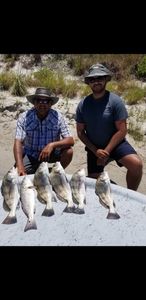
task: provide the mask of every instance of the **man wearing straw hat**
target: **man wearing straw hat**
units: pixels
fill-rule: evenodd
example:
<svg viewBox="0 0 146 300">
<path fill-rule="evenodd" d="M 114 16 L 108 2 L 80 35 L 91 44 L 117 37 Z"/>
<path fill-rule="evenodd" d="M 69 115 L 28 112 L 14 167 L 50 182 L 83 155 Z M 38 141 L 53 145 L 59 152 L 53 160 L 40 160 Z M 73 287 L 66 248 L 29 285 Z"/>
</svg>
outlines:
<svg viewBox="0 0 146 300">
<path fill-rule="evenodd" d="M 18 168 L 18 174 L 21 176 L 27 174 L 31 174 L 35 173 L 35 172 L 42 161 L 46 161 L 50 163 L 57 161 L 60 161 L 63 167 L 66 168 L 72 160 L 73 152 L 72 147 L 74 144 L 73 138 L 70 133 L 68 125 L 64 117 L 58 110 L 55 110 L 51 107 L 58 102 L 59 98 L 52 94 L 50 90 L 47 88 L 40 87 L 42 88 L 37 88 L 35 94 L 26 96 L 28 101 L 33 104 L 33 107 L 20 115 L 17 122 L 15 138 L 14 143 L 14 155 L 16 163 L 16 167 Z"/>
</svg>

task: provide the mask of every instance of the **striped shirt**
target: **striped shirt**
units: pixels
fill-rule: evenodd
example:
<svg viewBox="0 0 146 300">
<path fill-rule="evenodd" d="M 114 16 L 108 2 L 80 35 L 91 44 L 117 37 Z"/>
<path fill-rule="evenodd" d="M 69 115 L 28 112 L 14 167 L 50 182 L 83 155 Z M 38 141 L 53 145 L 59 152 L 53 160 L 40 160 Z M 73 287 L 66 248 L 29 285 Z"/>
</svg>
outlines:
<svg viewBox="0 0 146 300">
<path fill-rule="evenodd" d="M 62 138 L 70 137 L 71 136 L 69 128 L 67 123 L 65 119 L 59 111 L 52 109 L 50 109 L 48 114 L 46 118 L 42 120 L 38 118 L 35 107 L 21 114 L 17 121 L 16 131 L 15 138 L 20 140 L 23 141 L 24 149 L 24 153 L 33 157 L 37 159 L 39 155 L 42 150 L 47 144 L 51 142 L 58 141 Z M 55 151 L 57 152 L 60 150 L 56 148 Z"/>
</svg>

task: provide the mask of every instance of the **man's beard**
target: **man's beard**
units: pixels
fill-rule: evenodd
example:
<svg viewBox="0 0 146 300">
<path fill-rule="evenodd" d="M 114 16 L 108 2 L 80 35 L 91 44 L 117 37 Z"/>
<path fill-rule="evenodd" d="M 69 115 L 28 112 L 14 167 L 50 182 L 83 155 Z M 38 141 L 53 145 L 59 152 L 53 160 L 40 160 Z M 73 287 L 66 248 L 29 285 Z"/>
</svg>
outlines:
<svg viewBox="0 0 146 300">
<path fill-rule="evenodd" d="M 99 84 L 95 84 L 97 85 L 93 86 L 93 89 L 92 89 L 95 94 L 98 93 L 100 93 L 104 91 L 105 89 L 105 85 Z"/>
</svg>

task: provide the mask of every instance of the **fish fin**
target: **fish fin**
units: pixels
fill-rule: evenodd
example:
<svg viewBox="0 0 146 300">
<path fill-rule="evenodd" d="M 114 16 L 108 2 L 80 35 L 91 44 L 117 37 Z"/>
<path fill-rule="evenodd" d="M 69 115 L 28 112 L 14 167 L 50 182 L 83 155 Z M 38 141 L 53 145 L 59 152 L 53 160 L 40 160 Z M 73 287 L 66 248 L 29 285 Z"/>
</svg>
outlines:
<svg viewBox="0 0 146 300">
<path fill-rule="evenodd" d="M 4 196 L 3 185 L 1 187 L 1 192 L 2 196 Z"/>
<path fill-rule="evenodd" d="M 101 204 L 103 206 L 108 209 L 109 209 L 109 206 L 104 203 L 100 197 L 99 196 L 99 201 Z"/>
<path fill-rule="evenodd" d="M 25 232 L 32 229 L 37 229 L 37 227 L 35 219 L 32 219 L 30 222 L 28 218 L 26 225 L 24 229 L 24 233 Z"/>
<path fill-rule="evenodd" d="M 118 213 L 117 212 L 113 213 L 111 213 L 109 212 L 107 216 L 107 219 L 119 219 L 120 217 Z"/>
<path fill-rule="evenodd" d="M 78 202 L 72 193 L 72 198 L 74 203 L 78 205 Z"/>
<path fill-rule="evenodd" d="M 17 219 L 16 216 L 12 216 L 12 217 L 8 215 L 3 221 L 2 224 L 12 224 L 17 223 Z"/>
<path fill-rule="evenodd" d="M 4 199 L 3 204 L 3 209 L 6 211 L 10 211 L 10 209 L 6 203 Z"/>
<path fill-rule="evenodd" d="M 37 198 L 39 201 L 40 202 L 43 204 L 47 204 L 46 203 L 41 196 L 37 193 Z"/>
<path fill-rule="evenodd" d="M 46 216 L 49 217 L 53 215 L 54 215 L 54 210 L 53 209 L 49 209 L 45 208 L 42 214 L 42 216 Z"/>
<path fill-rule="evenodd" d="M 114 181 L 110 179 L 110 183 L 117 185 L 118 184 Z"/>
<path fill-rule="evenodd" d="M 17 205 L 16 209 L 19 210 L 20 208 L 20 199 L 17 204 Z"/>
<path fill-rule="evenodd" d="M 57 202 L 58 201 L 57 198 L 56 194 L 53 190 L 52 192 L 52 200 L 53 202 Z"/>
<path fill-rule="evenodd" d="M 77 214 L 85 214 L 85 212 L 84 208 L 80 208 L 78 207 L 74 209 L 74 213 Z"/>
<path fill-rule="evenodd" d="M 68 174 L 64 173 L 64 177 L 65 177 L 67 184 L 68 182 L 70 186 L 69 178 L 68 180 L 67 175 Z"/>
<path fill-rule="evenodd" d="M 70 207 L 66 206 L 64 210 L 63 211 L 63 212 L 70 213 L 74 213 L 75 207 L 75 206 Z"/>
</svg>

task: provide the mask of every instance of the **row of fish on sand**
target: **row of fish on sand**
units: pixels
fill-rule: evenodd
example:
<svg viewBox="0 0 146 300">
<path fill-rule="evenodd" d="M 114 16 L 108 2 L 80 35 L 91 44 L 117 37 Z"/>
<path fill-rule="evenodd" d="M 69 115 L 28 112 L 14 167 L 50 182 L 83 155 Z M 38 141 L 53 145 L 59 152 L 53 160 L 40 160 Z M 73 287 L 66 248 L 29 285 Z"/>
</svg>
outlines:
<svg viewBox="0 0 146 300">
<path fill-rule="evenodd" d="M 84 169 L 80 169 L 73 173 L 70 182 L 67 178 L 65 171 L 60 162 L 55 162 L 50 173 L 49 171 L 47 162 L 42 162 L 35 173 L 32 181 L 29 176 L 25 175 L 20 183 L 19 178 L 17 168 L 13 167 L 9 170 L 2 180 L 1 191 L 3 198 L 3 209 L 9 212 L 7 216 L 3 221 L 2 224 L 12 224 L 17 222 L 16 213 L 16 209 L 20 207 L 20 202 L 23 211 L 27 218 L 27 222 L 24 231 L 32 229 L 37 229 L 37 226 L 35 218 L 36 206 L 36 197 L 45 207 L 42 216 L 50 217 L 50 216 L 54 215 L 53 202 L 54 201 L 60 200 L 67 203 L 67 205 L 63 211 L 68 213 L 85 214 L 84 205 L 86 202 L 86 183 L 85 185 L 86 178 Z M 115 204 L 112 197 L 111 191 L 110 180 L 107 172 L 104 170 L 96 180 L 95 188 L 95 192 L 98 197 L 101 204 L 105 207 L 109 209 L 107 217 L 109 219 L 117 219 L 120 217 L 115 209 Z M 74 205 L 77 204 L 77 207 Z"/>
</svg>

